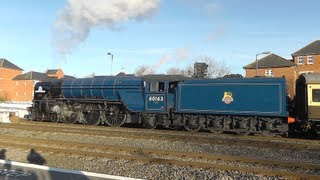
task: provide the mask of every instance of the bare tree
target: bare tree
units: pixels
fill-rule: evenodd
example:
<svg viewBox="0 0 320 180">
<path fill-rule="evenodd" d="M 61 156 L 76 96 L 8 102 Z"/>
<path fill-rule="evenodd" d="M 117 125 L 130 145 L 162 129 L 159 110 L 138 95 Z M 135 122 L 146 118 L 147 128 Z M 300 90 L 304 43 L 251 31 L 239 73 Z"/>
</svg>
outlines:
<svg viewBox="0 0 320 180">
<path fill-rule="evenodd" d="M 94 78 L 95 77 L 95 73 L 93 72 L 89 75 L 85 76 L 85 78 Z"/>
<path fill-rule="evenodd" d="M 135 74 L 136 76 L 140 76 L 150 74 L 155 74 L 155 72 L 152 68 L 151 66 L 142 65 L 135 69 Z"/>
<path fill-rule="evenodd" d="M 180 68 L 172 67 L 167 70 L 166 69 L 166 74 L 171 75 L 181 75 L 190 77 L 192 76 L 194 72 L 194 68 L 193 65 L 189 65 L 184 68 Z"/>
<path fill-rule="evenodd" d="M 184 75 L 190 77 L 194 74 L 194 69 L 193 65 L 187 65 L 189 66 L 185 67 L 184 71 Z"/>
<path fill-rule="evenodd" d="M 196 61 L 199 62 L 205 62 L 208 66 L 208 77 L 211 78 L 223 77 L 225 75 L 230 74 L 231 70 L 224 62 L 218 62 L 213 59 L 213 58 L 206 55 L 202 56 L 200 56 L 196 58 Z"/>
<path fill-rule="evenodd" d="M 185 74 L 185 70 L 183 69 L 178 68 L 174 67 L 169 68 L 166 72 L 166 74 L 171 75 L 184 75 Z"/>
</svg>

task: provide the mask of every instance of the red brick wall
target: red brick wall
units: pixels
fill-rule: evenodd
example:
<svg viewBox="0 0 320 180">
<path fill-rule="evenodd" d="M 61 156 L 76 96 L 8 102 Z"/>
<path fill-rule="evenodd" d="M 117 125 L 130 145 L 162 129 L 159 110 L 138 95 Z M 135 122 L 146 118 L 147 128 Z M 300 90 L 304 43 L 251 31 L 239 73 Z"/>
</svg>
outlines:
<svg viewBox="0 0 320 180">
<path fill-rule="evenodd" d="M 4 68 L 0 68 L 0 98 L 5 100 L 12 101 L 12 100 L 15 96 L 16 92 L 19 88 L 16 85 L 14 81 L 12 81 L 13 78 L 18 75 L 22 74 L 22 71 L 10 69 Z"/>
<path fill-rule="evenodd" d="M 298 62 L 298 58 L 299 56 L 293 56 L 294 62 L 297 66 L 297 69 L 300 74 L 306 72 L 310 72 L 310 71 L 314 72 L 318 72 L 319 74 L 320 70 L 320 55 L 312 55 L 313 57 L 314 64 L 307 64 L 307 56 L 300 56 L 302 57 L 303 57 L 303 65 L 299 65 Z"/>
<path fill-rule="evenodd" d="M 32 101 L 33 95 L 33 89 L 34 85 L 33 81 L 29 80 L 21 80 L 17 81 L 13 80 L 12 79 L 18 75 L 22 74 L 22 71 L 4 68 L 0 68 L 0 99 L 8 101 L 22 101 L 27 102 Z"/>
<path fill-rule="evenodd" d="M 295 67 L 284 67 L 280 68 L 259 68 L 258 71 L 258 76 L 265 76 L 265 71 L 268 70 L 272 70 L 273 74 L 272 78 L 273 77 L 284 77 L 286 78 L 287 90 L 288 95 L 293 96 L 295 95 L 295 81 L 297 77 L 296 76 L 296 72 Z M 256 69 L 246 69 L 246 77 L 252 77 L 256 76 Z"/>
<path fill-rule="evenodd" d="M 33 97 L 33 94 L 34 84 L 33 80 L 17 80 L 19 81 L 14 81 L 16 86 L 16 91 L 12 98 L 12 101 L 25 101 L 23 102 L 29 101 L 27 102 L 32 101 Z"/>
<path fill-rule="evenodd" d="M 64 74 L 62 70 L 60 69 L 59 68 L 56 74 L 46 74 L 50 77 L 56 78 L 60 78 L 59 79 L 64 77 Z"/>
</svg>

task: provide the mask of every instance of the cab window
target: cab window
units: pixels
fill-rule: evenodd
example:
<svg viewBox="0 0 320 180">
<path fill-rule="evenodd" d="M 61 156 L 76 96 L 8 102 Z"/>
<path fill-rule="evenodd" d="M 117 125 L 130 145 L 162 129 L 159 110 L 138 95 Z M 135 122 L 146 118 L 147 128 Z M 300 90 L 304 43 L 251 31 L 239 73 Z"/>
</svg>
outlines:
<svg viewBox="0 0 320 180">
<path fill-rule="evenodd" d="M 320 102 L 320 89 L 313 89 L 312 92 L 312 101 L 315 102 Z"/>
<path fill-rule="evenodd" d="M 174 93 L 174 90 L 177 86 L 178 82 L 170 82 L 169 84 L 169 88 L 168 92 L 170 93 Z"/>
<path fill-rule="evenodd" d="M 164 82 L 159 82 L 158 91 L 159 92 L 164 92 Z"/>
<path fill-rule="evenodd" d="M 165 83 L 163 82 L 150 82 L 149 85 L 149 92 L 164 92 Z"/>
</svg>

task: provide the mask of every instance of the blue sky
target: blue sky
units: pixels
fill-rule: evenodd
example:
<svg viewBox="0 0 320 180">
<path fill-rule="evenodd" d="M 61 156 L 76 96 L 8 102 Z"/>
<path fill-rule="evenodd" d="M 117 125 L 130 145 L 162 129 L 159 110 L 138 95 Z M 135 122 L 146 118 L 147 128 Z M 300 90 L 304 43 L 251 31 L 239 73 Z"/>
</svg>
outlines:
<svg viewBox="0 0 320 180">
<path fill-rule="evenodd" d="M 2 0 L 0 8 L 0 58 L 5 58 L 25 70 L 43 72 L 47 69 L 62 68 L 65 74 L 81 77 L 94 73 L 98 75 L 109 75 L 111 71 L 111 57 L 107 55 L 108 51 L 114 55 L 113 68 L 113 74 L 117 74 L 123 67 L 126 73 L 133 73 L 137 67 L 143 65 L 152 66 L 159 73 L 164 73 L 170 67 L 184 67 L 194 63 L 197 57 L 206 55 L 224 63 L 231 68 L 232 73 L 244 74 L 243 66 L 253 61 L 256 54 L 266 50 L 286 58 L 291 58 L 292 53 L 315 40 L 320 39 L 320 25 L 318 21 L 320 14 L 320 0 L 267 0 L 160 0 L 119 0 L 124 4 L 128 3 L 129 10 L 122 12 L 118 9 L 114 0 L 69 0 L 42 1 L 34 0 Z M 93 23 L 88 23 L 86 18 L 81 18 L 61 23 L 64 31 L 56 31 L 56 25 L 62 12 L 70 16 L 68 6 L 77 7 L 80 3 L 82 9 L 90 9 L 88 17 L 93 18 Z M 68 51 L 62 53 L 58 51 L 54 42 L 73 33 L 83 35 L 81 39 L 73 39 Z M 88 35 L 78 31 L 79 27 L 88 26 L 83 30 L 88 30 Z M 77 28 L 70 30 L 72 24 Z M 153 4 L 146 4 L 146 2 L 153 2 Z M 102 17 L 96 19 L 95 15 Z M 91 5 L 94 1 L 97 5 Z M 103 13 L 107 11 L 115 13 Z"/>
</svg>

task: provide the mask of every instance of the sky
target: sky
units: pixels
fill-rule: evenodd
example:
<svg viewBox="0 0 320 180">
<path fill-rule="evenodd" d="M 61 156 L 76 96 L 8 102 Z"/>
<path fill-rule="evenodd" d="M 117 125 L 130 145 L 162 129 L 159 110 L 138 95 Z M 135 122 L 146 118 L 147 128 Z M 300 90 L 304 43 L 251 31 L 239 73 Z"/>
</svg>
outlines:
<svg viewBox="0 0 320 180">
<path fill-rule="evenodd" d="M 143 65 L 151 67 L 158 73 L 165 73 L 168 68 L 175 67 L 183 68 L 194 63 L 202 56 L 208 56 L 221 63 L 231 68 L 231 73 L 245 75 L 244 66 L 254 61 L 257 53 L 268 51 L 290 60 L 291 54 L 310 43 L 320 39 L 320 22 L 319 0 L 177 0 L 62 0 L 48 1 L 30 0 L 26 1 L 18 0 L 2 0 L 0 8 L 0 58 L 4 58 L 24 69 L 25 73 L 31 71 L 44 72 L 48 69 L 54 69 L 61 68 L 65 74 L 80 77 L 92 75 L 105 75 L 116 74 L 123 70 L 127 73 L 134 73 L 137 68 Z M 108 53 L 114 54 L 111 62 L 111 57 Z"/>
</svg>

